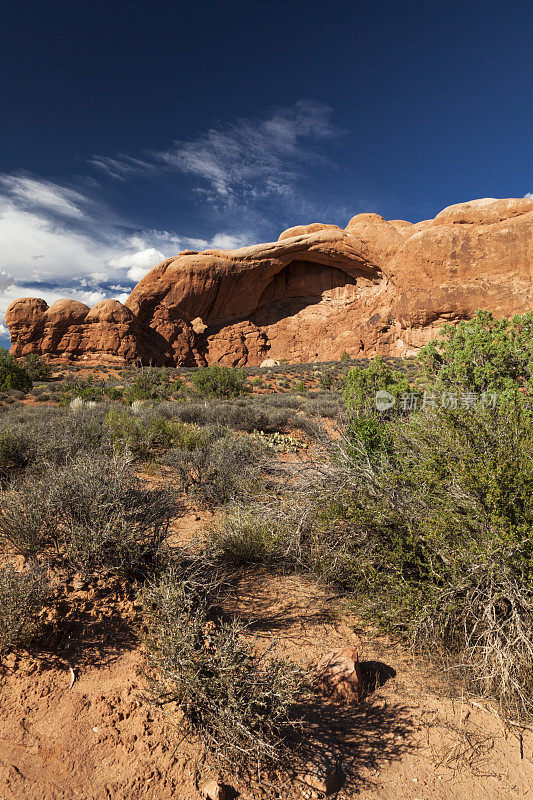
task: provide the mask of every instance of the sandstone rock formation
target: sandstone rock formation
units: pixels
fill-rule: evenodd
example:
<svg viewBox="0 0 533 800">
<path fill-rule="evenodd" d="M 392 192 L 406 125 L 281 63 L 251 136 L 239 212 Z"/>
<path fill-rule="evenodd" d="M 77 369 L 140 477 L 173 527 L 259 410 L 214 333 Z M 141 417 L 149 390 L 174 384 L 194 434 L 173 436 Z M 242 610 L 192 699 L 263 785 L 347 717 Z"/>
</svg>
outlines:
<svg viewBox="0 0 533 800">
<path fill-rule="evenodd" d="M 297 226 L 280 234 L 279 241 L 231 250 L 185 251 L 156 265 L 133 290 L 125 305 L 107 299 L 91 309 L 77 301 L 60 300 L 49 308 L 43 299 L 25 298 L 12 302 L 5 320 L 11 334 L 13 356 L 22 356 L 36 352 L 68 362 L 103 363 L 152 363 L 156 365 L 260 364 L 267 359 L 285 359 L 298 362 L 334 359 L 346 351 L 353 357 L 380 354 L 399 356 L 412 354 L 438 332 L 443 323 L 471 317 L 478 308 L 488 309 L 499 317 L 533 310 L 533 199 L 483 199 L 447 207 L 433 219 L 414 224 L 403 220 L 387 221 L 377 214 L 357 214 L 345 228 L 318 223 Z"/>
</svg>

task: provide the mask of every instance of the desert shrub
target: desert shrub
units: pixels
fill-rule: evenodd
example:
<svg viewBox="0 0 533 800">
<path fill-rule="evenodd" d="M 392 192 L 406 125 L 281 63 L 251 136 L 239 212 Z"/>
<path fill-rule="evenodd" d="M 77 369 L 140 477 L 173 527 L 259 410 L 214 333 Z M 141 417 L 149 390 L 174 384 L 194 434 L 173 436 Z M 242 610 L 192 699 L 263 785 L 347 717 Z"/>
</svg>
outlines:
<svg viewBox="0 0 533 800">
<path fill-rule="evenodd" d="M 280 495 L 255 501 L 246 506 L 231 507 L 209 534 L 206 547 L 212 563 L 239 566 L 259 563 L 273 570 L 301 570 L 311 572 L 349 592 L 354 590 L 354 560 L 360 556 L 360 542 L 365 540 L 366 513 L 361 513 L 361 505 L 356 496 L 348 492 L 345 479 L 336 470 L 327 476 L 315 477 L 314 481 L 305 480 L 305 484 Z"/>
<path fill-rule="evenodd" d="M 331 390 L 336 380 L 336 377 L 331 370 L 327 370 L 319 373 L 318 379 L 320 388 L 327 390 Z"/>
<path fill-rule="evenodd" d="M 171 389 L 168 370 L 152 367 L 142 367 L 131 384 L 127 386 L 124 392 L 124 399 L 130 404 L 137 400 L 145 400 L 156 399 L 168 396 Z"/>
<path fill-rule="evenodd" d="M 172 414 L 185 422 L 201 425 L 216 424 L 222 424 L 237 430 L 251 432 L 256 430 L 273 431 L 283 429 L 287 424 L 290 416 L 285 410 L 270 408 L 270 406 L 248 399 L 238 399 L 232 402 L 214 400 L 209 403 L 190 402 L 177 406 L 172 410 Z"/>
<path fill-rule="evenodd" d="M 71 457 L 83 453 L 105 449 L 107 435 L 104 423 L 104 412 L 99 408 L 88 408 L 85 404 L 79 413 L 73 414 L 63 408 L 35 408 L 24 406 L 17 409 L 10 409 L 2 419 L 0 426 L 0 438 L 8 431 L 14 436 L 24 439 L 26 443 L 24 456 L 26 463 L 39 465 L 47 462 L 62 464 Z"/>
<path fill-rule="evenodd" d="M 52 368 L 48 361 L 38 354 L 30 354 L 22 360 L 21 365 L 28 375 L 32 382 L 39 381 L 48 381 L 51 379 L 53 372 Z"/>
<path fill-rule="evenodd" d="M 0 652 L 15 647 L 26 647 L 38 633 L 41 626 L 41 622 L 39 614 L 49 592 L 49 586 L 45 570 L 37 565 L 27 566 L 19 572 L 10 564 L 0 566 Z"/>
<path fill-rule="evenodd" d="M 198 394 L 205 397 L 235 397 L 243 394 L 246 390 L 246 375 L 244 371 L 239 369 L 221 366 L 215 364 L 208 367 L 198 369 L 192 376 L 193 386 Z"/>
<path fill-rule="evenodd" d="M 160 704 L 175 703 L 182 712 L 186 732 L 196 734 L 202 741 L 211 760 L 243 771 L 250 777 L 264 779 L 268 774 L 289 768 L 291 761 L 291 741 L 297 727 L 294 709 L 304 690 L 302 671 L 296 666 L 267 654 L 259 655 L 244 635 L 245 629 L 235 621 L 214 621 L 209 603 L 187 591 L 180 574 L 170 572 L 144 592 L 144 607 L 148 630 L 145 639 L 147 655 L 147 676 L 154 701 Z"/>
<path fill-rule="evenodd" d="M 398 371 L 391 371 L 381 357 L 376 357 L 366 369 L 356 366 L 348 371 L 344 393 L 344 400 L 349 410 L 354 413 L 374 407 L 376 394 L 380 390 L 386 391 L 396 398 L 409 390 L 409 383 L 403 374 Z"/>
<path fill-rule="evenodd" d="M 52 468 L 3 494 L 0 510 L 0 547 L 5 552 L 16 552 L 28 557 L 42 554 L 62 560 L 71 569 L 87 574 L 106 568 L 133 576 L 146 574 L 155 569 L 164 555 L 163 545 L 173 507 L 173 499 L 169 492 L 158 489 L 145 489 L 135 477 L 128 460 L 85 455 L 60 468 Z"/>
<path fill-rule="evenodd" d="M 343 362 L 347 362 L 351 360 L 351 358 L 347 351 L 343 351 L 343 352 L 340 357 L 340 361 Z"/>
<path fill-rule="evenodd" d="M 427 377 L 431 382 L 443 387 L 452 386 L 479 392 L 515 393 L 519 387 L 527 387 L 529 392 L 533 387 L 533 312 L 515 316 L 510 319 L 496 320 L 488 311 L 478 311 L 473 319 L 461 322 L 457 325 L 445 325 L 441 332 L 441 338 L 431 342 L 421 350 L 419 357 Z"/>
<path fill-rule="evenodd" d="M 335 417 L 346 410 L 342 400 L 342 396 L 339 392 L 323 391 L 308 391 L 304 397 L 290 393 L 262 395 L 260 398 L 255 398 L 255 402 L 259 404 L 261 408 L 266 408 L 271 407 L 303 411 L 307 416 L 316 417 Z M 294 416 L 289 419 L 292 426 L 298 418 L 298 416 Z"/>
<path fill-rule="evenodd" d="M 303 409 L 306 403 L 306 399 L 291 393 L 275 394 L 262 395 L 261 398 L 255 398 L 256 402 L 260 403 L 262 407 L 271 407 L 295 410 L 299 410 Z"/>
<path fill-rule="evenodd" d="M 5 348 L 0 348 L 0 391 L 7 392 L 13 390 L 19 390 L 24 393 L 28 392 L 32 386 L 32 380 L 24 368 L 11 356 Z"/>
<path fill-rule="evenodd" d="M 197 501 L 210 505 L 218 505 L 246 496 L 256 484 L 265 461 L 267 450 L 263 443 L 248 437 L 225 431 L 218 426 L 209 427 L 204 444 L 194 450 L 175 448 L 167 453 L 166 462 L 175 468 L 178 472 L 182 488 Z"/>
<path fill-rule="evenodd" d="M 346 429 L 346 436 L 350 446 L 350 451 L 352 458 L 373 461 L 390 455 L 392 445 L 390 430 L 383 415 L 370 408 L 362 413 L 351 413 Z"/>
<path fill-rule="evenodd" d="M 68 382 L 61 392 L 59 401 L 61 406 L 67 407 L 74 401 L 79 399 L 85 402 L 97 402 L 103 399 L 104 394 L 104 390 L 102 386 L 96 384 L 88 379 L 75 379 Z"/>
<path fill-rule="evenodd" d="M 110 400 L 116 401 L 120 401 L 124 396 L 124 387 L 120 386 L 111 386 L 105 388 L 105 393 Z"/>
<path fill-rule="evenodd" d="M 10 428 L 0 427 L 0 479 L 4 480 L 13 472 L 23 468 L 28 464 L 31 450 L 31 445 L 29 433 L 25 433 L 21 431 L 11 430 Z"/>
<path fill-rule="evenodd" d="M 291 522 L 286 529 L 280 516 L 265 505 L 259 504 L 247 507 L 237 506 L 224 516 L 216 528 L 209 532 L 207 538 L 206 552 L 214 563 L 222 563 L 237 567 L 260 564 L 265 565 L 276 565 L 276 569 L 294 566 L 293 557 L 290 546 L 292 531 Z"/>
<path fill-rule="evenodd" d="M 148 409 L 144 412 L 141 407 L 136 414 L 127 410 L 119 411 L 112 408 L 107 415 L 106 420 L 114 446 L 120 452 L 127 450 L 141 456 L 146 456 L 155 448 L 168 448 L 172 446 L 179 447 L 185 450 L 191 450 L 197 447 L 201 439 L 201 433 L 198 428 L 177 420 L 170 420 Z"/>
</svg>

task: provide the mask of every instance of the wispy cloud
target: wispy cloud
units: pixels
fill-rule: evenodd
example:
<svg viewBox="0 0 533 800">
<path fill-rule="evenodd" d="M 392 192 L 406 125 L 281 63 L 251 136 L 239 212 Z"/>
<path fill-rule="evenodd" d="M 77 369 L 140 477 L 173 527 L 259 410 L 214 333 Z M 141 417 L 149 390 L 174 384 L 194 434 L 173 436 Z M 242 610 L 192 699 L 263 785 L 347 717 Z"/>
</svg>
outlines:
<svg viewBox="0 0 533 800">
<path fill-rule="evenodd" d="M 157 165 L 141 159 L 134 158 L 126 155 L 120 155 L 116 157 L 94 156 L 88 162 L 105 173 L 110 177 L 118 180 L 125 181 L 129 178 L 142 173 L 149 174 L 157 172 Z"/>
<path fill-rule="evenodd" d="M 526 193 L 524 197 L 526 199 L 533 199 L 533 193 Z"/>
<path fill-rule="evenodd" d="M 115 158 L 96 156 L 90 162 L 110 176 L 122 180 L 135 174 L 152 174 L 157 171 L 180 172 L 191 176 L 198 181 L 197 190 L 205 194 L 209 201 L 231 205 L 249 203 L 273 196 L 290 200 L 297 196 L 297 183 L 310 164 L 323 166 L 327 162 L 316 146 L 321 141 L 334 138 L 341 132 L 331 121 L 332 109 L 318 102 L 301 100 L 290 108 L 281 109 L 262 119 L 241 119 L 232 124 L 212 128 L 194 140 L 174 142 L 168 149 L 148 154 L 145 159 L 136 159 L 126 156 Z"/>
<path fill-rule="evenodd" d="M 196 177 L 204 182 L 211 197 L 230 201 L 240 198 L 252 199 L 271 195 L 292 196 L 302 164 L 318 160 L 323 161 L 323 157 L 312 150 L 312 143 L 322 139 L 332 138 L 337 132 L 331 121 L 331 108 L 318 103 L 301 101 L 292 108 L 279 111 L 269 118 L 255 122 L 243 120 L 222 129 L 212 129 L 195 141 L 189 142 L 176 142 L 171 149 L 159 155 L 164 162 Z"/>
<path fill-rule="evenodd" d="M 66 187 L 58 185 L 48 181 L 38 180 L 22 175 L 1 175 L 0 180 L 0 188 L 4 194 L 12 198 L 21 206 L 34 209 L 38 208 L 44 211 L 61 216 L 75 218 L 83 218 L 85 214 L 81 207 L 89 202 L 82 194 Z"/>
</svg>

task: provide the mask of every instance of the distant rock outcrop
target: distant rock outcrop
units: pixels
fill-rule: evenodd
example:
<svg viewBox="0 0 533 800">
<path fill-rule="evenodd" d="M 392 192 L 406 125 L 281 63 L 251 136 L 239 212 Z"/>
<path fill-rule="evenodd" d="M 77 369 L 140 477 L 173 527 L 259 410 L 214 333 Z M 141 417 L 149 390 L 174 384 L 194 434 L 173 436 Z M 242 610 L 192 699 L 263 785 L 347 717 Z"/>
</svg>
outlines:
<svg viewBox="0 0 533 800">
<path fill-rule="evenodd" d="M 413 224 L 403 220 L 387 221 L 377 214 L 357 214 L 344 229 L 318 222 L 285 230 L 276 242 L 229 250 L 186 251 L 157 265 L 133 290 L 125 305 L 108 299 L 91 308 L 72 300 L 61 300 L 49 307 L 42 299 L 27 298 L 13 301 L 5 317 L 12 339 L 11 353 L 16 356 L 39 353 L 68 362 L 102 363 L 152 363 L 156 365 L 260 364 L 266 359 L 286 359 L 298 362 L 339 358 L 345 350 L 353 357 L 380 354 L 399 356 L 411 354 L 436 335 L 443 323 L 469 318 L 481 307 L 500 317 L 533 310 L 533 199 L 483 199 L 447 207 L 433 219 Z"/>
</svg>

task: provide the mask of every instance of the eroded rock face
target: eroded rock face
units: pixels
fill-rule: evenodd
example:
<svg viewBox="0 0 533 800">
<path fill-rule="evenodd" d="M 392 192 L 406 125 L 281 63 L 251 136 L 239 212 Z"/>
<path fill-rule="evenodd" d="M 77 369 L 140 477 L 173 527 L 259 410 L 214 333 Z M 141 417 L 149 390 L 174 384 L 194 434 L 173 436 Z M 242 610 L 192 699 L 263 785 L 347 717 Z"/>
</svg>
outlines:
<svg viewBox="0 0 533 800">
<path fill-rule="evenodd" d="M 142 325 L 130 309 L 115 300 L 103 300 L 92 308 L 73 300 L 60 300 L 49 307 L 43 299 L 26 298 L 12 302 L 6 314 L 6 324 L 10 330 L 12 339 L 11 354 L 17 357 L 37 353 L 68 362 L 76 362 L 119 365 L 136 361 L 173 364 L 167 341 L 150 328 Z"/>
<path fill-rule="evenodd" d="M 29 298 L 13 301 L 5 320 L 11 332 L 13 356 L 37 352 L 67 361 L 94 363 L 142 363 L 187 365 L 217 363 L 229 365 L 260 364 L 266 359 L 301 361 L 336 359 L 345 351 L 354 357 L 381 354 L 404 356 L 415 352 L 439 331 L 444 322 L 469 318 L 481 307 L 501 317 L 533 309 L 533 199 L 483 199 L 446 207 L 435 219 L 413 224 L 404 220 L 387 221 L 376 214 L 357 214 L 344 229 L 319 223 L 294 227 L 280 234 L 279 241 L 226 251 L 185 251 L 158 264 L 133 290 L 125 305 L 108 299 L 91 308 L 72 300 L 60 300 L 49 308 L 44 300 Z"/>
</svg>

